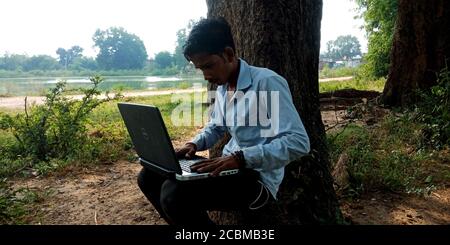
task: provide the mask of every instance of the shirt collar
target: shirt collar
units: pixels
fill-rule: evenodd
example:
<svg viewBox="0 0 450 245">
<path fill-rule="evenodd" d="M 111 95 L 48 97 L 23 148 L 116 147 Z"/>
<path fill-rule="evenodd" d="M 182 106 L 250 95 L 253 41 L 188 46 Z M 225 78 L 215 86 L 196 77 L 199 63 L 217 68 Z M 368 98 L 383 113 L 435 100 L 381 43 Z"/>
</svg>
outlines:
<svg viewBox="0 0 450 245">
<path fill-rule="evenodd" d="M 242 59 L 238 59 L 240 60 L 240 69 L 237 84 L 237 90 L 243 90 L 251 86 L 252 82 L 249 65 Z"/>
<path fill-rule="evenodd" d="M 252 83 L 252 79 L 250 71 L 250 67 L 247 62 L 242 59 L 239 58 L 240 63 L 240 67 L 237 84 L 237 90 L 244 90 L 249 87 L 250 87 Z M 227 90 L 228 86 L 228 84 L 224 85 L 218 86 L 217 90 L 223 95 Z"/>
</svg>

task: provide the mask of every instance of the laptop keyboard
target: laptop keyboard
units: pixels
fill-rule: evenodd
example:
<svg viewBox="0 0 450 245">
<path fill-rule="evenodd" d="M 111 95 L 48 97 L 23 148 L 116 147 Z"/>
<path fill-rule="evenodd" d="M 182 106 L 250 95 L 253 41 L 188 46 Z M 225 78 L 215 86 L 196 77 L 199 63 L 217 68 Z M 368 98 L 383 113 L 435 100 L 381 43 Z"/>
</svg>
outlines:
<svg viewBox="0 0 450 245">
<path fill-rule="evenodd" d="M 195 172 L 190 169 L 190 165 L 191 166 L 196 163 L 200 161 L 199 159 L 190 160 L 182 159 L 183 160 L 179 160 L 179 164 L 180 164 L 182 170 L 190 173 L 193 172 Z"/>
</svg>

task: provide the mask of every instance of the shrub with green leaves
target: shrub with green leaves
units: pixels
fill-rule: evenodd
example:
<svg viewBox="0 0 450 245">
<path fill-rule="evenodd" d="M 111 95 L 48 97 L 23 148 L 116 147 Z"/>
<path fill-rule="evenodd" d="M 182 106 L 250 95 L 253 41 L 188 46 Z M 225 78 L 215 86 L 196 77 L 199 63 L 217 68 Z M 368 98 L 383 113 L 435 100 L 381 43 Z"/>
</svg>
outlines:
<svg viewBox="0 0 450 245">
<path fill-rule="evenodd" d="M 97 76 L 90 79 L 93 85 L 90 89 L 79 88 L 83 95 L 81 99 L 77 99 L 65 96 L 66 91 L 66 82 L 62 81 L 57 83 L 55 87 L 48 92 L 43 105 L 37 105 L 29 107 L 25 98 L 25 112 L 14 116 L 6 114 L 0 114 L 0 129 L 8 131 L 14 136 L 17 142 L 15 149 L 17 154 L 30 157 L 36 161 L 46 161 L 52 158 L 67 159 L 78 153 L 83 147 L 87 139 L 87 128 L 88 116 L 92 110 L 101 104 L 116 98 L 121 95 L 119 94 L 112 98 L 106 93 L 106 98 L 98 98 L 101 92 L 98 88 L 99 84 L 104 80 Z"/>
<path fill-rule="evenodd" d="M 423 131 L 425 138 L 423 139 L 435 148 L 441 148 L 446 145 L 450 145 L 450 72 L 447 65 L 440 73 L 437 85 L 433 86 L 430 90 L 423 92 L 418 92 L 421 99 L 421 102 L 416 106 L 417 119 L 425 125 Z"/>
<path fill-rule="evenodd" d="M 392 47 L 395 23 L 398 10 L 398 0 L 354 0 L 358 7 L 359 17 L 364 19 L 364 28 L 366 32 L 368 40 L 368 53 L 364 56 L 365 64 L 362 65 L 360 71 L 359 78 L 362 79 L 374 80 L 388 75 L 389 69 L 390 59 L 389 55 Z"/>
</svg>

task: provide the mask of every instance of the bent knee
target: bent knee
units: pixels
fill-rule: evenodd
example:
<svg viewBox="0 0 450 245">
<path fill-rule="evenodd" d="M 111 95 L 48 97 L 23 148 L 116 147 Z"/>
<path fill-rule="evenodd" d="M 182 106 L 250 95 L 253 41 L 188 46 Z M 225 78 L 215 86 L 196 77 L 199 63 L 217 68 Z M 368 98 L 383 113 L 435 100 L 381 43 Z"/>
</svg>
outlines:
<svg viewBox="0 0 450 245">
<path fill-rule="evenodd" d="M 177 202 L 178 202 L 180 198 L 179 193 L 179 185 L 176 180 L 167 179 L 162 185 L 161 188 L 160 202 L 164 209 L 172 209 L 172 208 L 177 206 Z"/>
<path fill-rule="evenodd" d="M 146 182 L 147 170 L 144 168 L 142 168 L 137 177 L 137 182 L 138 186 L 142 189 L 144 188 Z"/>
</svg>

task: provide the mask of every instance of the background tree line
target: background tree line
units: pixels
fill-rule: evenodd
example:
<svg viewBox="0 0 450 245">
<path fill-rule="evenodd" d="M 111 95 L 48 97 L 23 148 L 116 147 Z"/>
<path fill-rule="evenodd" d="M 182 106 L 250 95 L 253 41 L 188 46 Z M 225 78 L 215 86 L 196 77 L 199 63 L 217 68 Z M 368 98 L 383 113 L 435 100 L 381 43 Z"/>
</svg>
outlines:
<svg viewBox="0 0 450 245">
<path fill-rule="evenodd" d="M 192 71 L 182 52 L 184 43 L 189 32 L 195 21 L 191 20 L 186 27 L 179 30 L 176 34 L 177 38 L 176 47 L 173 53 L 167 51 L 163 51 L 156 54 L 154 59 L 149 59 L 147 50 L 142 40 L 137 35 L 127 32 L 123 27 L 114 27 L 104 30 L 97 29 L 92 38 L 94 45 L 99 51 L 95 58 L 83 56 L 83 48 L 77 45 L 67 48 L 59 47 L 56 51 L 57 58 L 47 55 L 37 55 L 31 56 L 20 54 L 9 54 L 7 53 L 0 57 L 0 71 L 22 72 L 39 71 L 88 71 L 141 70 L 159 75 L 170 75 Z"/>
</svg>

